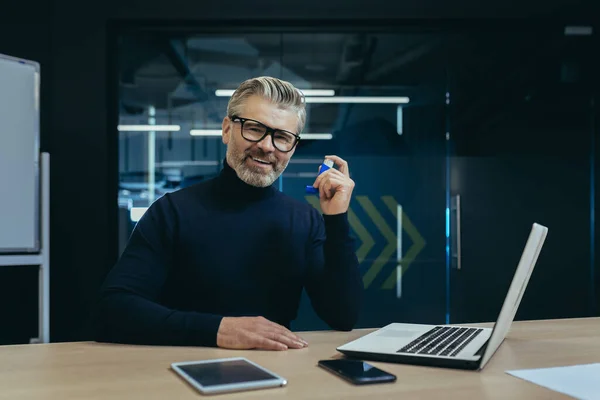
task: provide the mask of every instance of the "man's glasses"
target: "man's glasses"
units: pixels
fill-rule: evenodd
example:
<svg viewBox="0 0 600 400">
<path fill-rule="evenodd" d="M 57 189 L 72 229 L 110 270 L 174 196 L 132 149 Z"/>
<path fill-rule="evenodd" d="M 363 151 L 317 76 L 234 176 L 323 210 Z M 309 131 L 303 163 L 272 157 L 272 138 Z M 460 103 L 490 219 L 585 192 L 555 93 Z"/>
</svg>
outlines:
<svg viewBox="0 0 600 400">
<path fill-rule="evenodd" d="M 298 135 L 288 131 L 271 128 L 258 121 L 231 115 L 230 119 L 234 122 L 240 122 L 242 137 L 246 140 L 252 142 L 259 142 L 263 140 L 266 135 L 270 135 L 273 144 L 276 149 L 282 152 L 290 152 L 297 144 L 300 138 Z"/>
</svg>

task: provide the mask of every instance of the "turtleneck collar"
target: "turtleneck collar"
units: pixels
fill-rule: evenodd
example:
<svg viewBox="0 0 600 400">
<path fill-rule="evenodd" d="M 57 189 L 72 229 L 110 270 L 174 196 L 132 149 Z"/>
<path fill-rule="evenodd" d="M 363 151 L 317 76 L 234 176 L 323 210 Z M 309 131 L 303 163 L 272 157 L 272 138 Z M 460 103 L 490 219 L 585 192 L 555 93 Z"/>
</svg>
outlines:
<svg viewBox="0 0 600 400">
<path fill-rule="evenodd" d="M 223 168 L 219 175 L 216 177 L 217 188 L 220 194 L 225 195 L 227 200 L 244 202 L 258 200 L 272 196 L 277 190 L 273 185 L 263 188 L 250 185 L 240 179 L 234 169 L 230 167 L 225 158 L 223 161 Z"/>
</svg>

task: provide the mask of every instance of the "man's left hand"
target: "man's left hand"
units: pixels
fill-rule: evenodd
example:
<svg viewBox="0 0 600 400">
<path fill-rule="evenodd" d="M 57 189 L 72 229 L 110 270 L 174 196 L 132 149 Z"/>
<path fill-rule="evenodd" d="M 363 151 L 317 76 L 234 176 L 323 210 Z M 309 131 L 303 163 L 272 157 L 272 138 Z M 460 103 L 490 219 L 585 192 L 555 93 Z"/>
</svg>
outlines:
<svg viewBox="0 0 600 400">
<path fill-rule="evenodd" d="M 314 182 L 313 187 L 318 188 L 320 197 L 320 204 L 323 214 L 328 215 L 340 214 L 347 212 L 350 202 L 353 189 L 355 185 L 354 181 L 350 177 L 348 163 L 339 157 L 331 155 L 324 158 L 333 160 L 338 169 L 331 168 L 318 176 Z"/>
</svg>

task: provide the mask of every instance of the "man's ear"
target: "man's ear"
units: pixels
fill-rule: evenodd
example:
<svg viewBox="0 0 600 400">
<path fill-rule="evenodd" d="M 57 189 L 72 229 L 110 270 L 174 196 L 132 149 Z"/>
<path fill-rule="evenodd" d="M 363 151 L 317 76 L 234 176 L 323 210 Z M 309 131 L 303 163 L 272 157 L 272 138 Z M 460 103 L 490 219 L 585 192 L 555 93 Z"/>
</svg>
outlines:
<svg viewBox="0 0 600 400">
<path fill-rule="evenodd" d="M 229 143 L 231 135 L 231 120 L 227 116 L 223 118 L 222 127 L 222 140 L 225 145 Z"/>
</svg>

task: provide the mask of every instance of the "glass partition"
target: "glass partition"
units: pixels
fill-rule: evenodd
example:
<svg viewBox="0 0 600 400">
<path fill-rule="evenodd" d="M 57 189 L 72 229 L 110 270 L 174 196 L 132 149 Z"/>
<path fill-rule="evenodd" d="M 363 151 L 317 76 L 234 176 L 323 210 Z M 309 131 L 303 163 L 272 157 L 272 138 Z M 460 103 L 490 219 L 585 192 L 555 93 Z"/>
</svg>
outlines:
<svg viewBox="0 0 600 400">
<path fill-rule="evenodd" d="M 324 155 L 335 154 L 347 160 L 356 186 L 348 215 L 365 288 L 365 304 L 358 326 L 369 327 L 395 322 L 436 323 L 494 320 L 532 222 L 551 224 L 549 238 L 523 302 L 523 310 L 516 318 L 590 314 L 593 299 L 592 214 L 593 208 L 593 122 L 593 57 L 597 42 L 540 27 L 533 29 L 464 29 L 451 32 L 428 29 L 361 29 L 239 31 L 230 32 L 147 30 L 121 35 L 119 42 L 119 237 L 122 250 L 137 220 L 151 203 L 166 193 L 209 179 L 219 174 L 226 149 L 221 140 L 221 124 L 231 92 L 245 79 L 267 74 L 290 81 L 306 93 L 308 117 L 305 131 L 291 162 L 276 184 L 282 192 L 319 208 L 318 198 L 305 193 L 304 186 L 312 184 Z M 305 296 L 293 329 L 302 330 L 327 328 L 313 312 Z M 582 285 L 589 292 L 582 301 L 561 301 L 555 294 L 565 281 L 574 294 Z M 545 298 L 552 307 L 538 307 L 532 297 Z M 568 279 L 559 274 L 564 265 L 570 265 Z M 573 252 L 562 252 L 561 243 L 568 243 Z"/>
<path fill-rule="evenodd" d="M 446 154 L 446 99 L 444 38 L 435 34 L 329 32 L 325 33 L 280 33 L 196 34 L 159 41 L 135 36 L 121 37 L 119 64 L 120 70 L 120 181 L 119 202 L 121 223 L 120 242 L 124 245 L 135 223 L 151 203 L 163 194 L 214 177 L 219 171 L 226 150 L 221 140 L 220 128 L 230 93 L 246 78 L 268 74 L 290 81 L 306 93 L 308 116 L 305 131 L 288 168 L 276 184 L 283 192 L 319 208 L 318 197 L 305 194 L 304 187 L 314 182 L 318 166 L 325 155 L 335 154 L 347 160 L 356 186 L 349 214 L 366 295 L 360 326 L 381 325 L 395 320 L 442 323 L 447 319 Z M 327 328 L 313 313 L 308 301 L 304 297 L 294 328 L 299 330 Z"/>
</svg>

